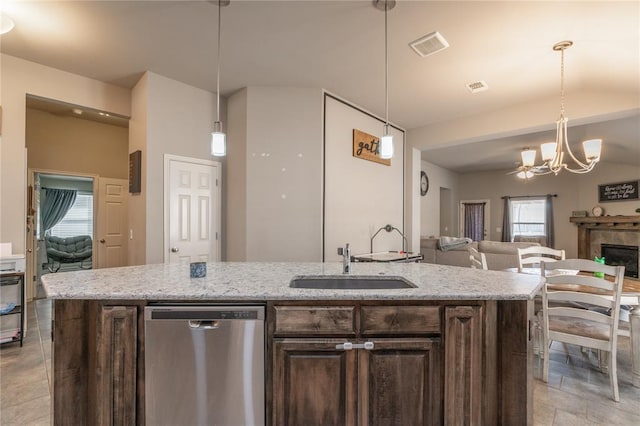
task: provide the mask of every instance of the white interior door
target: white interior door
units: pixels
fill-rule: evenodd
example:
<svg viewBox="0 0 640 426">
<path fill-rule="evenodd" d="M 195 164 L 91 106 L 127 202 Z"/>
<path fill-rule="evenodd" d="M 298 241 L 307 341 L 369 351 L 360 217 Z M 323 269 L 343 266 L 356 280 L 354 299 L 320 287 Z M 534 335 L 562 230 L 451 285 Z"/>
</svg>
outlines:
<svg viewBox="0 0 640 426">
<path fill-rule="evenodd" d="M 172 156 L 165 156 L 165 186 L 166 190 L 165 207 L 165 227 L 168 221 L 168 239 L 165 238 L 165 262 L 171 262 L 219 261 L 220 195 L 219 191 L 220 177 L 220 167 L 219 163 L 212 161 Z"/>
<path fill-rule="evenodd" d="M 126 266 L 127 262 L 127 229 L 128 219 L 127 207 L 128 181 L 124 179 L 105 178 L 101 177 L 99 181 L 99 189 L 96 233 L 94 247 L 94 254 L 97 250 L 97 265 L 94 258 L 94 267 L 103 268 Z"/>
</svg>

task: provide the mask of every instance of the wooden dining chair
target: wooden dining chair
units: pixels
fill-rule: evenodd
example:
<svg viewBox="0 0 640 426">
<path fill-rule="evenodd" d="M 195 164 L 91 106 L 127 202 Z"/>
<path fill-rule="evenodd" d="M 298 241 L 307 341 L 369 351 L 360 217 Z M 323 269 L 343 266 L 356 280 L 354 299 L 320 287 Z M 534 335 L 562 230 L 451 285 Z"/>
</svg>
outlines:
<svg viewBox="0 0 640 426">
<path fill-rule="evenodd" d="M 488 270 L 485 254 L 480 252 L 476 249 L 472 247 L 469 247 L 469 254 L 470 264 L 471 268 L 476 269 Z"/>
<path fill-rule="evenodd" d="M 548 262 L 552 262 L 565 259 L 565 250 L 558 250 L 542 246 L 533 246 L 525 248 L 517 248 L 518 260 L 518 272 L 522 273 L 524 268 L 536 268 L 540 267 L 540 262 L 544 261 Z M 533 350 L 535 355 L 543 356 L 540 350 L 543 342 L 542 333 L 542 304 L 540 294 L 534 300 L 534 323 Z M 544 277 L 544 272 L 540 274 Z"/>
<path fill-rule="evenodd" d="M 543 349 L 544 353 L 543 376 L 544 383 L 548 381 L 549 349 L 551 342 L 556 341 L 596 349 L 601 360 L 606 356 L 613 400 L 619 402 L 617 374 L 616 354 L 621 295 L 624 276 L 624 266 L 615 266 L 603 265 L 590 260 L 580 259 L 572 259 L 553 262 L 541 262 L 541 268 L 545 280 L 542 295 L 543 331 Z M 567 274 L 552 274 L 551 271 L 559 269 L 580 271 L 577 275 Z M 594 277 L 594 272 L 604 272 L 605 278 Z"/>
<path fill-rule="evenodd" d="M 522 272 L 523 268 L 532 267 L 539 267 L 541 261 L 550 262 L 565 259 L 565 250 L 558 250 L 541 246 L 533 246 L 526 248 L 517 248 L 518 260 L 518 272 Z"/>
</svg>

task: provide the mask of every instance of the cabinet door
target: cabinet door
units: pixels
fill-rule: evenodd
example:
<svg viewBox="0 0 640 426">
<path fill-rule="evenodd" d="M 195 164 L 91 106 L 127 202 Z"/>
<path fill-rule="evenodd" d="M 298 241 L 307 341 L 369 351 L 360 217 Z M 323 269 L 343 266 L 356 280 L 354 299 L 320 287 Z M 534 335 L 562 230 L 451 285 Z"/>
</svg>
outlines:
<svg viewBox="0 0 640 426">
<path fill-rule="evenodd" d="M 444 400 L 445 410 L 445 424 L 452 425 L 482 425 L 482 408 L 481 404 L 482 388 L 482 308 L 478 306 L 457 306 L 445 308 L 445 385 L 445 396 Z"/>
<path fill-rule="evenodd" d="M 359 425 L 430 425 L 441 424 L 441 390 L 440 345 L 439 339 L 416 338 L 391 338 L 389 339 L 369 339 L 374 345 L 373 350 L 359 349 Z"/>
<path fill-rule="evenodd" d="M 95 424 L 102 425 L 136 424 L 137 331 L 137 306 L 102 306 L 99 310 L 97 319 L 96 338 L 97 343 L 95 365 L 95 377 L 96 401 Z"/>
<path fill-rule="evenodd" d="M 273 425 L 354 425 L 356 416 L 356 350 L 345 351 L 336 349 L 337 344 L 344 343 L 345 339 L 278 339 L 274 341 L 273 374 Z"/>
</svg>

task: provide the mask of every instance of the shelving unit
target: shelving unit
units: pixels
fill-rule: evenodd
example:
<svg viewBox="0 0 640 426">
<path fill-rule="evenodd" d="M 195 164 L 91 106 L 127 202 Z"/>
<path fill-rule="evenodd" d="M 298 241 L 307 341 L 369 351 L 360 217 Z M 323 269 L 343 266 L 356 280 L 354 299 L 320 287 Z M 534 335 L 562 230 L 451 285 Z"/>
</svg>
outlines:
<svg viewBox="0 0 640 426">
<path fill-rule="evenodd" d="M 11 311 L 4 313 L 0 313 L 0 344 L 5 344 L 19 342 L 21 347 L 23 345 L 24 331 L 24 272 L 16 272 L 12 273 L 0 274 L 0 308 L 5 307 L 12 303 L 15 305 Z"/>
</svg>

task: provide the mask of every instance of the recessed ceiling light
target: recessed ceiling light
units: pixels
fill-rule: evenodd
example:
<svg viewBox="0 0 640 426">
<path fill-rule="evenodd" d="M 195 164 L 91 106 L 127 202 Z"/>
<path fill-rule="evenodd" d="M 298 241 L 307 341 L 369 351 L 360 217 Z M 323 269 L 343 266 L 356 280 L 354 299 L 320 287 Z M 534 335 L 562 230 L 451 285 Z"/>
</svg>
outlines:
<svg viewBox="0 0 640 426">
<path fill-rule="evenodd" d="M 74 108 L 73 107 L 72 112 L 77 115 L 82 115 L 83 113 L 84 112 L 80 109 L 78 108 Z"/>
<path fill-rule="evenodd" d="M 486 82 L 484 81 L 477 81 L 470 83 L 466 84 L 466 86 L 471 93 L 476 93 L 488 90 L 488 86 Z"/>
<path fill-rule="evenodd" d="M 4 14 L 0 14 L 0 35 L 7 33 L 13 29 L 15 25 L 13 20 Z"/>
<path fill-rule="evenodd" d="M 110 114 L 103 112 L 99 112 L 97 113 L 101 116 L 109 117 L 110 115 Z"/>
</svg>

